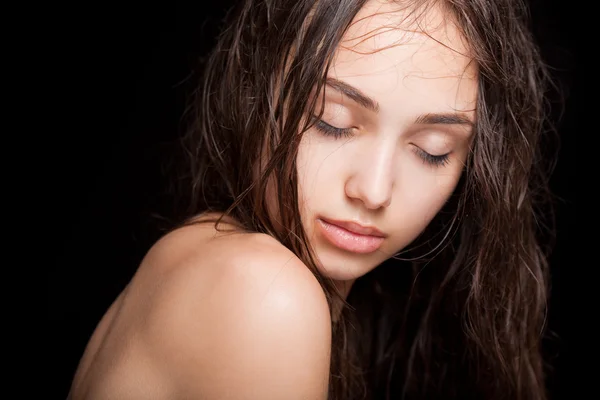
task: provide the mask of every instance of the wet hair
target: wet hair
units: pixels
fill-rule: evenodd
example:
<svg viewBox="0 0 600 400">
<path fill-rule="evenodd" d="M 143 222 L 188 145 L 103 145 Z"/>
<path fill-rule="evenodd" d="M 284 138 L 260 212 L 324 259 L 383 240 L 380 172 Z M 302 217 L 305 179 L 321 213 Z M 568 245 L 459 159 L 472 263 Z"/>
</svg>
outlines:
<svg viewBox="0 0 600 400">
<path fill-rule="evenodd" d="M 329 399 L 407 399 L 426 398 L 545 399 L 544 370 L 540 347 L 546 313 L 548 240 L 553 224 L 548 190 L 549 158 L 543 156 L 547 111 L 545 95 L 550 80 L 528 27 L 528 10 L 520 0 L 464 0 L 408 1 L 397 2 L 398 6 L 409 9 L 416 23 L 429 7 L 440 6 L 460 31 L 478 71 L 478 94 L 473 142 L 460 182 L 446 205 L 412 245 L 356 281 L 339 320 L 334 322 Z M 294 252 L 316 276 L 331 303 L 342 301 L 332 282 L 319 273 L 300 217 L 296 160 L 299 142 L 318 106 L 315 94 L 322 90 L 337 47 L 365 0 L 245 0 L 229 12 L 214 50 L 204 59 L 202 78 L 187 114 L 189 128 L 182 139 L 185 158 L 183 180 L 188 201 L 187 217 L 214 210 L 233 218 L 242 230 L 270 234 Z M 274 188 L 271 199 L 266 198 L 270 183 Z"/>
</svg>

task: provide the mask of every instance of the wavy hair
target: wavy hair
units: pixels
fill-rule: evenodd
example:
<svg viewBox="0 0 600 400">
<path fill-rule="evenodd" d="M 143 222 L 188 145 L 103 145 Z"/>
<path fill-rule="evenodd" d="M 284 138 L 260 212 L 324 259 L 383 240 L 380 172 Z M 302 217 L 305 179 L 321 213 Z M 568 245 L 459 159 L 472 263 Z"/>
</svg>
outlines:
<svg viewBox="0 0 600 400">
<path fill-rule="evenodd" d="M 430 7 L 439 4 L 461 31 L 480 74 L 474 139 L 461 181 L 450 200 L 419 238 L 408 248 L 356 281 L 334 326 L 329 399 L 407 399 L 426 398 L 545 399 L 544 368 L 540 348 L 546 314 L 548 239 L 553 227 L 548 184 L 550 158 L 543 155 L 547 116 L 545 95 L 550 79 L 528 27 L 528 10 L 520 0 L 409 0 L 397 3 L 412 10 L 415 21 Z M 342 300 L 331 281 L 319 273 L 300 218 L 295 161 L 301 134 L 311 127 L 304 116 L 313 114 L 317 106 L 314 94 L 322 91 L 337 46 L 366 0 L 245 0 L 229 12 L 215 47 L 202 64 L 203 77 L 188 110 L 189 128 L 182 139 L 185 158 L 183 178 L 188 218 L 210 210 L 232 217 L 242 230 L 271 234 L 300 258 L 319 280 L 331 305 Z M 267 206 L 267 186 L 273 182 L 276 212 L 284 230 L 278 229 Z"/>
</svg>

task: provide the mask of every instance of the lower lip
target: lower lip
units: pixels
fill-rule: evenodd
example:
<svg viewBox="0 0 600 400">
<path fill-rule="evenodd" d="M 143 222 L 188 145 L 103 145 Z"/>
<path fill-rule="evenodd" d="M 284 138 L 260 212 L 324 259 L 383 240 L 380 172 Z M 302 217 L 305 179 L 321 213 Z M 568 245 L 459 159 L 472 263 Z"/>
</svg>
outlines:
<svg viewBox="0 0 600 400">
<path fill-rule="evenodd" d="M 358 234 L 349 231 L 341 227 L 329 223 L 318 218 L 318 221 L 323 235 L 334 245 L 340 248 L 351 252 L 364 254 L 374 252 L 382 245 L 384 238 L 375 236 Z"/>
</svg>

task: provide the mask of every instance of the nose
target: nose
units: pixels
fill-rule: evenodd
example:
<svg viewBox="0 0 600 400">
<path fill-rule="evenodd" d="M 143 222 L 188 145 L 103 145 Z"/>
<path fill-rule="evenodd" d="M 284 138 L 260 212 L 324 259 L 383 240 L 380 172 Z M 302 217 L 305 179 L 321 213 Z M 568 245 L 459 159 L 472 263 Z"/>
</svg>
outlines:
<svg viewBox="0 0 600 400">
<path fill-rule="evenodd" d="M 355 168 L 353 172 L 346 182 L 345 189 L 346 195 L 350 198 L 358 200 L 362 202 L 366 208 L 373 210 L 388 207 L 391 203 L 394 184 L 394 147 L 388 143 L 383 143 L 374 150 L 368 151 L 372 154 L 365 154 L 360 161 L 355 164 Z"/>
</svg>

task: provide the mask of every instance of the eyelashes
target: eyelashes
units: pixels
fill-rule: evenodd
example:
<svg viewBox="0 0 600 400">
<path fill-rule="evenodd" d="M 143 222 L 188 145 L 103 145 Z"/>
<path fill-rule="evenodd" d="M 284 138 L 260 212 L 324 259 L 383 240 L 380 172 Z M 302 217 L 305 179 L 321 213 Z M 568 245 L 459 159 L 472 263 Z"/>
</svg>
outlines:
<svg viewBox="0 0 600 400">
<path fill-rule="evenodd" d="M 449 160 L 449 154 L 439 155 L 432 155 L 417 147 L 415 147 L 415 152 L 422 158 L 424 162 L 430 165 L 437 166 L 443 166 L 447 164 Z"/>
<path fill-rule="evenodd" d="M 353 132 L 353 128 L 338 128 L 331 125 L 318 118 L 315 115 L 314 120 L 316 129 L 326 136 L 338 139 L 344 137 L 348 138 L 352 136 Z M 446 165 L 449 160 L 449 153 L 442 155 L 433 155 L 426 152 L 420 148 L 415 146 L 415 152 L 426 164 L 438 167 Z"/>
<path fill-rule="evenodd" d="M 340 128 L 334 127 L 315 117 L 315 126 L 319 131 L 327 136 L 330 136 L 338 139 L 342 137 L 351 137 L 353 128 Z"/>
</svg>

